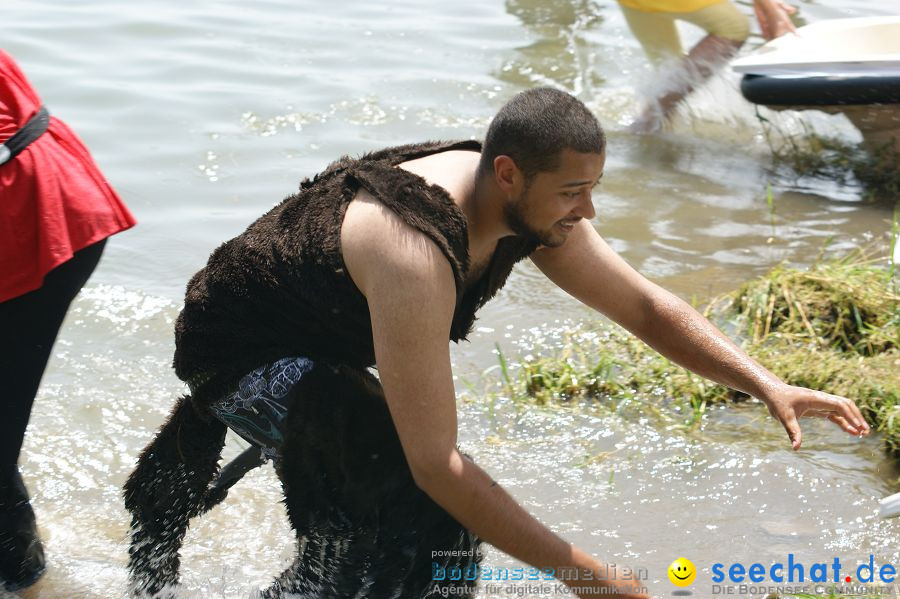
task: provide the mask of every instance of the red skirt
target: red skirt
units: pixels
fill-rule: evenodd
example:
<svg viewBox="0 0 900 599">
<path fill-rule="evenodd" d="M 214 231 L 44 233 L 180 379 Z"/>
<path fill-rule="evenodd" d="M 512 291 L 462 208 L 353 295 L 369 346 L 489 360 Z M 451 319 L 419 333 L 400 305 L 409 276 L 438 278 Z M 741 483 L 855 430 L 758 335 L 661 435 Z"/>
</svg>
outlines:
<svg viewBox="0 0 900 599">
<path fill-rule="evenodd" d="M 48 272 L 73 256 L 74 252 L 134 225 L 136 221 L 97 167 L 85 146 L 65 123 L 52 116 L 47 131 L 9 162 L 0 165 L 0 303 L 38 288 Z M 37 112 L 41 105 L 40 99 L 12 58 L 0 49 L 0 143 L 9 138 Z"/>
</svg>

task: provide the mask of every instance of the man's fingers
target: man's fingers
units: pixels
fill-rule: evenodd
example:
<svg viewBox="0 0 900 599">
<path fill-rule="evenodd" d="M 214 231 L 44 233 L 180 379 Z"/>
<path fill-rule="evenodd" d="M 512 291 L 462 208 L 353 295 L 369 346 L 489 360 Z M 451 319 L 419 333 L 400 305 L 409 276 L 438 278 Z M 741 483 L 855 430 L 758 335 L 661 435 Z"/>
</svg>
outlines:
<svg viewBox="0 0 900 599">
<path fill-rule="evenodd" d="M 849 433 L 856 435 L 865 435 L 869 433 L 869 428 L 859 409 L 854 402 L 847 398 L 820 392 L 815 392 L 814 400 L 809 403 L 807 408 L 798 412 L 800 416 L 815 416 L 824 417 L 837 423 Z M 832 417 L 839 417 L 844 424 L 839 423 Z"/>
<path fill-rule="evenodd" d="M 846 432 L 850 434 L 857 435 L 858 433 L 857 428 L 849 423 L 844 417 L 833 414 L 828 416 L 827 415 L 827 419 L 836 424 Z"/>
<path fill-rule="evenodd" d="M 804 417 L 818 417 L 825 418 L 838 425 L 846 432 L 853 435 L 867 435 L 871 431 L 861 412 L 854 402 L 847 398 L 819 391 L 812 390 L 800 387 L 792 387 L 787 394 L 786 401 L 777 401 L 769 404 L 769 411 L 781 422 L 788 434 L 792 444 L 793 449 L 798 450 L 802 441 L 802 434 L 797 419 Z"/>
<path fill-rule="evenodd" d="M 797 9 L 795 6 L 787 4 L 781 1 L 780 5 L 783 10 L 788 14 L 793 15 L 797 13 Z"/>
<path fill-rule="evenodd" d="M 848 399 L 849 406 L 854 417 L 852 421 L 855 423 L 861 434 L 869 434 L 870 430 L 869 426 L 856 403 Z"/>
<path fill-rule="evenodd" d="M 790 32 L 797 31 L 789 17 L 796 12 L 796 8 L 778 0 L 755 0 L 753 3 L 753 9 L 759 23 L 762 35 L 766 40 L 770 40 Z"/>
<path fill-rule="evenodd" d="M 851 434 L 868 434 L 869 429 L 859 409 L 853 401 L 843 397 L 832 395 L 823 394 L 828 402 L 835 407 L 837 414 L 843 418 L 854 429 Z"/>
<path fill-rule="evenodd" d="M 857 430 L 857 434 L 869 434 L 869 427 L 857 405 L 851 400 L 844 398 L 844 413 L 842 414 Z"/>
<path fill-rule="evenodd" d="M 753 7 L 758 24 L 759 23 L 762 35 L 764 39 L 769 40 L 773 38 L 766 14 L 756 2 L 754 2 Z"/>
<path fill-rule="evenodd" d="M 792 449 L 796 451 L 800 448 L 802 441 L 802 432 L 797 419 L 792 415 L 783 421 L 783 425 L 788 435 L 792 445 Z"/>
</svg>

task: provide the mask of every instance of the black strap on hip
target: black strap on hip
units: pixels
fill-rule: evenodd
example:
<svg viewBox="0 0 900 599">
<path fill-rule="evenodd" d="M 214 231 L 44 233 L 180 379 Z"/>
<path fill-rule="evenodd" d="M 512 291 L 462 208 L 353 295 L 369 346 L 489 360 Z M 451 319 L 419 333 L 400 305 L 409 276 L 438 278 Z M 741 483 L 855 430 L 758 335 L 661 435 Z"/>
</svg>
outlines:
<svg viewBox="0 0 900 599">
<path fill-rule="evenodd" d="M 2 144 L 0 144 L 0 165 L 1 165 L 11 160 L 27 147 L 31 143 L 41 136 L 48 129 L 50 114 L 43 105 L 38 112 L 31 118 L 27 122 L 24 126 Z"/>
</svg>

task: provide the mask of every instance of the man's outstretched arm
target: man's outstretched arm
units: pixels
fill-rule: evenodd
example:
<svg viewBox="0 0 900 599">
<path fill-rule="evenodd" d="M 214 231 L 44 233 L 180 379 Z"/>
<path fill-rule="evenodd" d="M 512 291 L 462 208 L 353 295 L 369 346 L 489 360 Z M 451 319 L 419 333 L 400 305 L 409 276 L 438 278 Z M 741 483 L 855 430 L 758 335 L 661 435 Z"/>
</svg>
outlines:
<svg viewBox="0 0 900 599">
<path fill-rule="evenodd" d="M 548 277 L 574 297 L 620 324 L 672 361 L 707 378 L 762 400 L 787 431 L 794 450 L 800 447 L 803 436 L 797 419 L 804 416 L 826 417 L 850 434 L 868 434 L 869 429 L 856 405 L 849 399 L 813 390 L 788 385 L 751 358 L 687 303 L 648 280 L 633 269 L 606 244 L 589 222 L 582 220 L 561 247 L 537 249 L 531 259 Z"/>
<path fill-rule="evenodd" d="M 556 535 L 528 513 L 483 470 L 458 452 L 456 407 L 448 344 L 456 292 L 450 265 L 433 242 L 404 223 L 377 202 L 357 199 L 349 207 L 342 231 L 343 254 L 348 271 L 369 302 L 378 369 L 390 412 L 416 484 L 460 523 L 488 543 L 530 565 L 542 569 L 580 568 L 601 573 L 602 564 Z M 632 580 L 581 580 L 566 583 L 608 591 L 611 584 L 638 586 Z M 636 598 L 645 596 L 625 593 L 604 596 Z"/>
</svg>

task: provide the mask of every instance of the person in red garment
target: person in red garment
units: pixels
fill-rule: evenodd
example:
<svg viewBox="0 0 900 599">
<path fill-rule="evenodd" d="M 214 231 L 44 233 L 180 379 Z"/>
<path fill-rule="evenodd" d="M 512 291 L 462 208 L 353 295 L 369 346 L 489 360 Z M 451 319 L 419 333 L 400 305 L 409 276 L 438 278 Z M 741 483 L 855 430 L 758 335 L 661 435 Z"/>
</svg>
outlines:
<svg viewBox="0 0 900 599">
<path fill-rule="evenodd" d="M 0 378 L 4 383 L 3 416 L 0 420 L 0 586 L 12 592 L 32 585 L 45 571 L 45 559 L 27 491 L 18 468 L 18 459 L 36 392 L 67 309 L 98 263 L 107 237 L 133 226 L 136 221 L 98 169 L 84 145 L 61 120 L 51 117 L 11 56 L 0 49 Z"/>
</svg>

